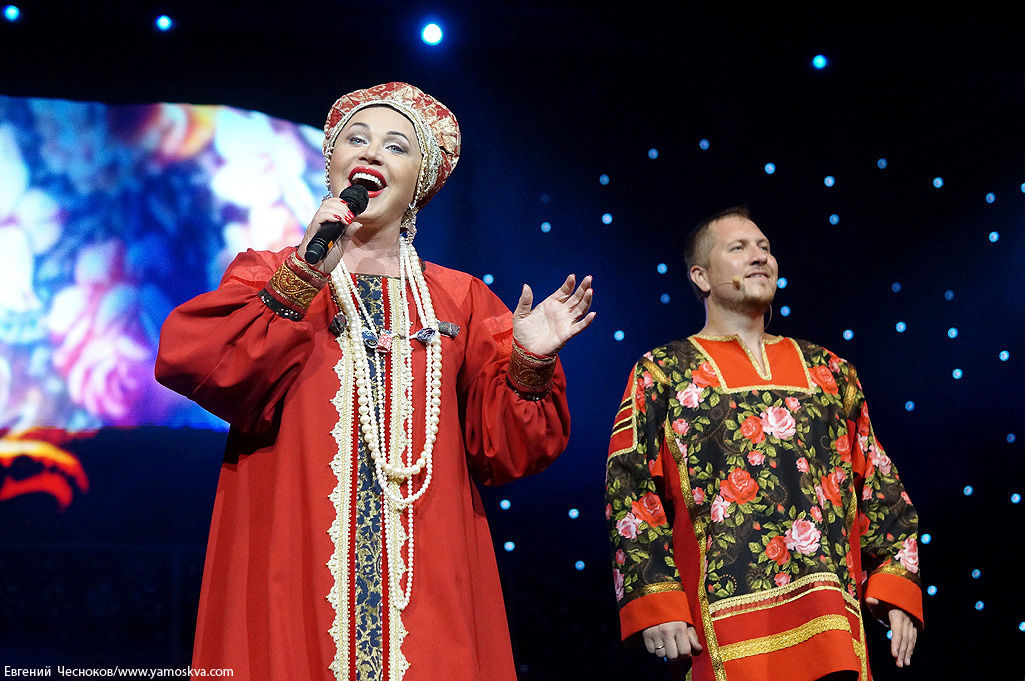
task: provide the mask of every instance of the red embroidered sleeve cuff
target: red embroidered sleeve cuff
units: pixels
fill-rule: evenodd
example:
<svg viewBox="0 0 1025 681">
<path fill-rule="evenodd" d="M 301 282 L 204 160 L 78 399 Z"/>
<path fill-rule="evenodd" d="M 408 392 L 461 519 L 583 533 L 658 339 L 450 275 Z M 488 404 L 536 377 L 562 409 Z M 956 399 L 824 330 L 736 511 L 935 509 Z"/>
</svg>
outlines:
<svg viewBox="0 0 1025 681">
<path fill-rule="evenodd" d="M 543 398 L 551 388 L 556 367 L 557 355 L 537 355 L 526 350 L 514 339 L 512 345 L 512 350 L 507 373 L 507 380 L 511 388 L 525 399 L 537 400 Z"/>
<path fill-rule="evenodd" d="M 873 598 L 901 609 L 916 619 L 919 627 L 924 627 L 922 596 L 920 587 L 910 580 L 895 574 L 884 572 L 877 572 L 870 575 L 864 593 L 865 598 Z"/>
<path fill-rule="evenodd" d="M 287 319 L 296 320 L 302 319 L 312 301 L 319 291 L 327 285 L 329 277 L 304 262 L 293 252 L 285 260 L 258 295 L 263 303 L 276 314 Z"/>
<path fill-rule="evenodd" d="M 623 641 L 651 626 L 673 621 L 683 621 L 693 626 L 694 621 L 687 596 L 678 583 L 668 581 L 667 583 L 650 585 L 644 589 L 647 593 L 628 602 L 620 609 L 621 634 Z"/>
</svg>

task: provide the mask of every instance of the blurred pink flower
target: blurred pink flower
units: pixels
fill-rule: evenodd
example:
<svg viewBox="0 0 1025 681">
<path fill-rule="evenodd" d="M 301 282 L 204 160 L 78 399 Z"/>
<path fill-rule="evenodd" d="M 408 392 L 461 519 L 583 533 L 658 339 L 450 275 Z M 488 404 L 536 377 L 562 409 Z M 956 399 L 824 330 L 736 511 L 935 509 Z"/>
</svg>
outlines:
<svg viewBox="0 0 1025 681">
<path fill-rule="evenodd" d="M 166 403 L 153 377 L 154 349 L 147 340 L 140 321 L 143 312 L 138 288 L 123 280 L 124 266 L 124 246 L 118 241 L 108 241 L 81 249 L 75 265 L 75 284 L 62 290 L 54 297 L 48 320 L 51 335 L 56 346 L 52 361 L 59 375 L 65 379 L 71 399 L 92 414 L 116 425 L 130 425 L 148 420 L 142 415 L 159 412 Z"/>
</svg>

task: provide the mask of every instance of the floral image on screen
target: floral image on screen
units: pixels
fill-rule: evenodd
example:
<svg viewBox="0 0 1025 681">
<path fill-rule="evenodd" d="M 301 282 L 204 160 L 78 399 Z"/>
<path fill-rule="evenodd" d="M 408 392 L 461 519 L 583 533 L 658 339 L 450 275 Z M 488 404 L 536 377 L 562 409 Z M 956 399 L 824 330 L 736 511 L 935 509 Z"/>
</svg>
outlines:
<svg viewBox="0 0 1025 681">
<path fill-rule="evenodd" d="M 101 428 L 152 425 L 223 429 L 226 424 L 154 382 L 153 367 L 162 322 L 173 306 L 215 286 L 232 257 L 247 248 L 275 250 L 297 243 L 324 190 L 320 130 L 228 107 L 167 104 L 124 106 L 0 96 L 0 501 L 30 492 L 50 493 L 62 509 L 89 486 L 87 472 L 63 444 Z"/>
</svg>

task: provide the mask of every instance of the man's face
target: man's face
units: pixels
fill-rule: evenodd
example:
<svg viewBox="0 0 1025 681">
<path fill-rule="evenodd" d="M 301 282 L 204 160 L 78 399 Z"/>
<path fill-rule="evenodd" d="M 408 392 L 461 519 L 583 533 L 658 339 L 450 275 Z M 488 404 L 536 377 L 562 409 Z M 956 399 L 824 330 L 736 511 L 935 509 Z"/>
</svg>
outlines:
<svg viewBox="0 0 1025 681">
<path fill-rule="evenodd" d="M 709 293 L 708 303 L 732 309 L 764 308 L 771 304 L 776 290 L 778 267 L 775 257 L 771 254 L 768 239 L 751 220 L 737 216 L 731 216 L 715 221 L 709 228 L 712 244 L 706 260 L 707 266 L 694 265 L 691 271 L 691 277 L 702 290 Z"/>
</svg>

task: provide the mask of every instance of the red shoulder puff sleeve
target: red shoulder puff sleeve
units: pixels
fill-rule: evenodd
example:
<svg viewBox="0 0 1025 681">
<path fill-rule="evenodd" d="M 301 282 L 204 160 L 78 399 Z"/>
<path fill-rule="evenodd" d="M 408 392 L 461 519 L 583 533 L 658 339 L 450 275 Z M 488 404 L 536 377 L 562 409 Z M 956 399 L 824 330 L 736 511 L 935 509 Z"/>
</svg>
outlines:
<svg viewBox="0 0 1025 681">
<path fill-rule="evenodd" d="M 155 372 L 158 381 L 194 401 L 207 410 L 243 430 L 251 432 L 265 431 L 272 427 L 278 405 L 296 378 L 314 339 L 314 324 L 323 325 L 326 308 L 318 315 L 307 315 L 307 321 L 287 319 L 275 314 L 258 295 L 294 248 L 275 253 L 249 250 L 238 255 L 228 268 L 217 289 L 200 295 L 174 309 L 162 327 Z M 325 307 L 321 300 L 310 307 Z"/>
<path fill-rule="evenodd" d="M 458 386 L 463 405 L 465 440 L 472 472 L 484 484 L 495 485 L 538 472 L 552 462 L 567 446 L 570 430 L 570 421 L 566 392 L 566 382 L 561 363 L 557 365 L 551 390 L 540 399 L 526 399 L 511 388 L 506 379 L 512 347 L 512 313 L 481 280 L 472 279 L 462 306 L 469 314 L 465 355 Z"/>
</svg>

